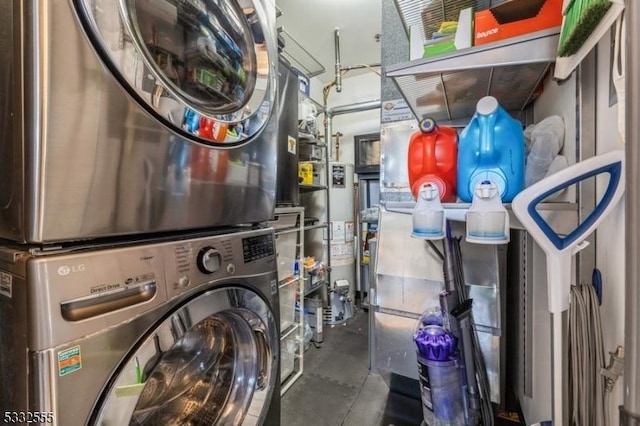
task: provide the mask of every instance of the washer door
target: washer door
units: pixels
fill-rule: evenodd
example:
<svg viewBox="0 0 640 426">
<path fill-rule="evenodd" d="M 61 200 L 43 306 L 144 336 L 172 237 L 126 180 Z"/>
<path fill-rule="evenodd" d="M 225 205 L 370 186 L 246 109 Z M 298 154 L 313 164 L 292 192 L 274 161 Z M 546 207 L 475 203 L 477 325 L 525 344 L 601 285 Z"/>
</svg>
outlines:
<svg viewBox="0 0 640 426">
<path fill-rule="evenodd" d="M 82 24 L 95 49 L 105 64 L 128 91 L 147 111 L 175 132 L 200 142 L 239 144 L 259 132 L 268 119 L 275 100 L 275 70 L 267 43 L 272 41 L 264 36 L 271 33 L 269 13 L 259 0 L 74 0 Z"/>
<path fill-rule="evenodd" d="M 173 424 L 206 425 L 250 425 L 263 423 L 277 379 L 278 336 L 275 318 L 262 298 L 250 290 L 234 287 L 211 291 L 193 299 L 160 322 L 139 344 L 126 359 L 106 388 L 96 414 L 98 425 L 168 425 Z"/>
</svg>

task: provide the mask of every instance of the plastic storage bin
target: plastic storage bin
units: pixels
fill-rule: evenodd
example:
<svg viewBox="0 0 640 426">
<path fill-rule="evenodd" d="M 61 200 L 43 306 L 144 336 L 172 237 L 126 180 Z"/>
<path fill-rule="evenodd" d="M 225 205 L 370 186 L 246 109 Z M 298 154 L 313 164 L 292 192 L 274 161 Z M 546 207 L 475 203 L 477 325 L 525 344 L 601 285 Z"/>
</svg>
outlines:
<svg viewBox="0 0 640 426">
<path fill-rule="evenodd" d="M 292 332 L 284 338 L 281 342 L 281 376 L 280 374 L 281 383 L 283 382 L 294 372 L 296 360 L 296 354 L 297 346 L 299 343 L 297 339 L 298 333 Z"/>
<path fill-rule="evenodd" d="M 272 221 L 268 221 L 268 225 L 272 227 L 276 230 L 291 228 L 296 226 L 299 213 L 295 212 L 290 213 L 276 213 Z"/>
<path fill-rule="evenodd" d="M 296 294 L 298 286 L 298 280 L 291 280 L 291 281 L 279 287 L 279 293 L 280 319 L 281 331 L 284 332 L 295 322 L 295 314 Z"/>
<path fill-rule="evenodd" d="M 282 281 L 292 276 L 294 272 L 294 266 L 296 259 L 297 232 L 288 232 L 286 233 L 276 234 L 275 244 L 276 246 L 276 256 L 277 262 L 278 280 Z"/>
</svg>

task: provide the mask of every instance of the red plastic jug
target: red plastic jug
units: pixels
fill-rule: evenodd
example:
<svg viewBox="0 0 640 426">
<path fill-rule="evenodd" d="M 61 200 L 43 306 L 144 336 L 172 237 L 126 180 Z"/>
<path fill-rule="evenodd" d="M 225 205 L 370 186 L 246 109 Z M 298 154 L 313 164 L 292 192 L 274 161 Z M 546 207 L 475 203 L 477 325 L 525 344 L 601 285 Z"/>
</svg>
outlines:
<svg viewBox="0 0 640 426">
<path fill-rule="evenodd" d="M 419 189 L 423 183 L 434 183 L 439 190 L 441 202 L 456 202 L 457 148 L 458 136 L 456 130 L 449 127 L 437 126 L 434 120 L 429 117 L 420 122 L 420 131 L 412 133 L 408 150 L 408 165 L 409 181 L 413 195 L 417 200 Z"/>
</svg>

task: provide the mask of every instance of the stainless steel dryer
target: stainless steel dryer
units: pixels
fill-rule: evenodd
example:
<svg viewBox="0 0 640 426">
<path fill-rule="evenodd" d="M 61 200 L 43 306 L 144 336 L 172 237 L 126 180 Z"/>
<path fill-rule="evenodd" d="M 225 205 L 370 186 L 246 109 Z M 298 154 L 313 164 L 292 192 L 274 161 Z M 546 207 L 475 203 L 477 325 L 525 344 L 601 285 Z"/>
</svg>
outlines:
<svg viewBox="0 0 640 426">
<path fill-rule="evenodd" d="M 240 425 L 279 424 L 280 409 L 279 370 L 279 307 L 273 230 L 261 229 L 228 234 L 51 255 L 34 256 L 28 253 L 3 249 L 0 255 L 0 412 L 12 419 L 66 426 L 85 425 Z"/>
<path fill-rule="evenodd" d="M 277 75 L 277 55 L 275 33 L 275 5 L 273 0 L 59 0 L 37 1 L 9 0 L 0 2 L 0 238 L 26 243 L 84 240 L 121 235 L 192 229 L 265 221 L 272 217 L 276 185 L 277 125 L 275 110 Z"/>
</svg>

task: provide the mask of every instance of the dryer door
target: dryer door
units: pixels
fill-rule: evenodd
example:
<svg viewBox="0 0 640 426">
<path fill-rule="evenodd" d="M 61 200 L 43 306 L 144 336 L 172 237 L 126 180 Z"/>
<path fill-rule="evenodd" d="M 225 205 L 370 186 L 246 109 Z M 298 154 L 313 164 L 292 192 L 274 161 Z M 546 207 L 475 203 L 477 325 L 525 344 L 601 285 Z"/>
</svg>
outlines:
<svg viewBox="0 0 640 426">
<path fill-rule="evenodd" d="M 106 387 L 91 424 L 104 425 L 161 425 L 178 424 L 201 425 L 246 425 L 263 424 L 277 382 L 278 334 L 275 317 L 263 299 L 252 291 L 238 287 L 228 287 L 211 291 L 192 299 L 158 323 L 121 364 L 116 374 Z"/>
<path fill-rule="evenodd" d="M 255 135 L 266 123 L 275 100 L 275 50 L 273 36 L 275 11 L 260 0 L 74 0 L 82 24 L 95 49 L 105 64 L 128 91 L 147 111 L 174 131 L 199 142 L 239 144 Z"/>
</svg>

